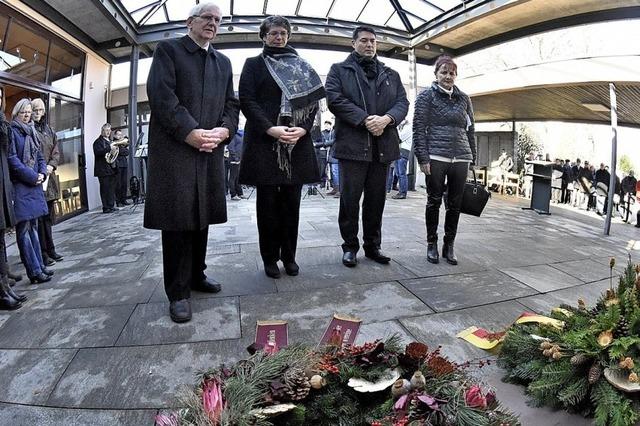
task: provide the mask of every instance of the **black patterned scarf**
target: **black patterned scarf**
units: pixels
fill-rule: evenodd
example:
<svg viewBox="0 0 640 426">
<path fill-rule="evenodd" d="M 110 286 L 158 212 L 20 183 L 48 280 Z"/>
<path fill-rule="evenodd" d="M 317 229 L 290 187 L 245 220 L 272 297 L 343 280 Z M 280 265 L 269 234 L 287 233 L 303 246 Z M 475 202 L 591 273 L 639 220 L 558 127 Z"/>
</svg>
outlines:
<svg viewBox="0 0 640 426">
<path fill-rule="evenodd" d="M 26 124 L 16 118 L 11 121 L 11 126 L 20 130 L 25 135 L 24 148 L 21 160 L 23 164 L 33 168 L 36 162 L 39 146 L 37 138 L 35 136 L 35 130 L 32 123 Z"/>
<path fill-rule="evenodd" d="M 326 93 L 320 77 L 307 61 L 299 57 L 298 53 L 291 47 L 274 47 L 264 46 L 262 57 L 270 74 L 282 92 L 280 108 L 278 119 L 278 125 L 293 126 L 298 126 L 303 123 L 317 106 L 320 99 L 325 97 Z M 274 148 L 278 154 L 278 164 L 280 169 L 286 173 L 288 178 L 291 178 L 291 153 L 295 145 L 283 143 L 279 141 Z"/>
</svg>

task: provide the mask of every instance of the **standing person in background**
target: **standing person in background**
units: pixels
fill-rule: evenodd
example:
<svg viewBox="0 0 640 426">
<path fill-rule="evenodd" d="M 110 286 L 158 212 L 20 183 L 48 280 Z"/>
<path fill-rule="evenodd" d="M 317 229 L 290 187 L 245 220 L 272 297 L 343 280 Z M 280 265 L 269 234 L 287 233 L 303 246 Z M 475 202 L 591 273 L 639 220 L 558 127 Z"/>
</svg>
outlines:
<svg viewBox="0 0 640 426">
<path fill-rule="evenodd" d="M 454 83 L 457 76 L 457 66 L 451 57 L 442 54 L 436 61 L 434 69 L 436 79 L 429 88 L 419 94 L 416 101 L 413 126 L 413 136 L 414 150 L 422 171 L 429 176 L 427 183 L 428 196 L 425 215 L 427 232 L 427 260 L 432 263 L 439 263 L 439 257 L 437 244 L 439 215 L 445 181 L 447 181 L 447 208 L 445 213 L 443 256 L 449 264 L 457 265 L 458 261 L 454 251 L 454 242 L 456 237 L 464 189 L 469 167 L 474 165 L 476 160 L 476 147 L 473 109 L 469 96 L 462 92 Z"/>
<path fill-rule="evenodd" d="M 266 276 L 278 279 L 281 275 L 277 261 L 281 261 L 287 275 L 298 276 L 299 268 L 296 257 L 302 184 L 319 182 L 319 169 L 310 132 L 312 128 L 320 100 L 326 96 L 320 77 L 308 62 L 301 58 L 296 50 L 287 44 L 291 31 L 291 25 L 286 18 L 279 16 L 269 16 L 260 24 L 260 37 L 265 44 L 260 55 L 246 60 L 240 77 L 239 94 L 242 111 L 246 117 L 244 148 L 240 172 L 240 182 L 255 186 L 257 195 L 256 208 L 260 252 Z"/>
<path fill-rule="evenodd" d="M 400 145 L 400 158 L 396 162 L 394 172 L 398 179 L 398 193 L 392 196 L 393 199 L 406 199 L 408 190 L 408 182 L 407 171 L 408 161 L 412 146 L 412 124 L 405 118 L 398 128 L 399 129 Z"/>
<path fill-rule="evenodd" d="M 13 189 L 11 184 L 8 160 L 8 152 L 12 142 L 12 134 L 9 123 L 7 122 L 3 111 L 0 108 L 0 310 L 15 310 L 21 307 L 21 303 L 27 300 L 26 296 L 14 292 L 9 283 L 9 271 L 6 253 L 5 231 L 9 228 L 13 227 L 15 223 L 15 217 L 13 205 Z M 3 97 L 0 96 L 0 103 Z"/>
<path fill-rule="evenodd" d="M 128 164 L 129 148 L 128 139 L 124 137 L 122 131 L 118 129 L 114 133 L 113 143 L 114 142 L 118 144 L 119 154 L 115 161 L 116 167 L 115 166 L 116 176 L 116 191 L 115 189 L 116 203 L 117 207 L 124 207 L 130 203 L 127 200 L 128 178 Z"/>
<path fill-rule="evenodd" d="M 47 173 L 45 195 L 48 210 L 48 214 L 44 215 L 39 218 L 38 231 L 43 261 L 46 266 L 50 266 L 64 259 L 56 251 L 52 233 L 52 227 L 55 217 L 54 204 L 60 197 L 59 183 L 55 172 L 58 166 L 60 159 L 60 153 L 56 133 L 48 124 L 45 119 L 46 110 L 44 102 L 39 98 L 32 100 L 33 121 L 41 151 L 46 165 Z"/>
<path fill-rule="evenodd" d="M 38 236 L 38 218 L 48 213 L 42 183 L 46 178 L 47 171 L 46 164 L 39 148 L 35 130 L 30 123 L 32 111 L 31 103 L 29 99 L 24 98 L 17 102 L 13 109 L 11 127 L 13 142 L 9 149 L 8 161 L 11 173 L 11 177 L 14 187 L 14 205 L 16 221 L 16 239 L 22 262 L 32 283 L 41 283 L 49 281 L 54 273 L 45 267 L 41 254 L 41 247 Z"/>
<path fill-rule="evenodd" d="M 620 196 L 624 205 L 625 215 L 624 221 L 628 224 L 629 218 L 629 213 L 631 200 L 635 192 L 635 188 L 638 180 L 634 176 L 634 171 L 630 170 L 627 176 L 624 177 L 621 182 L 621 192 Z"/>
<path fill-rule="evenodd" d="M 243 195 L 242 185 L 239 182 L 239 173 L 243 148 L 244 130 L 238 129 L 233 139 L 228 146 L 229 158 L 229 178 L 228 180 L 230 199 L 236 201 L 246 198 Z"/>
<path fill-rule="evenodd" d="M 334 157 L 335 147 L 335 134 L 332 126 L 332 122 L 327 119 L 324 123 L 324 127 L 322 134 L 323 141 L 326 147 L 328 147 L 328 161 L 330 168 L 332 190 L 326 194 L 331 195 L 335 198 L 340 198 L 340 181 L 338 160 Z"/>
<path fill-rule="evenodd" d="M 169 313 L 172 320 L 179 323 L 190 321 L 192 317 L 190 298 L 192 290 L 214 293 L 221 291 L 221 285 L 204 274 L 209 225 L 223 223 L 227 220 L 223 157 L 223 146 L 236 132 L 239 116 L 239 104 L 233 89 L 233 74 L 230 60 L 210 45 L 217 33 L 222 17 L 221 9 L 213 3 L 201 2 L 190 10 L 186 22 L 188 33 L 182 38 L 160 41 L 155 49 L 147 84 L 147 90 L 151 111 L 148 166 L 148 184 L 143 226 L 150 229 L 160 229 L 162 236 L 163 271 L 165 291 L 170 302 Z"/>
<path fill-rule="evenodd" d="M 386 182 L 388 166 L 400 156 L 398 131 L 396 127 L 407 115 L 409 103 L 399 74 L 380 61 L 377 56 L 377 37 L 374 28 L 361 26 L 354 29 L 352 37 L 353 52 L 342 62 L 331 65 L 326 82 L 328 107 L 335 117 L 335 146 L 334 157 L 340 161 L 340 207 L 338 221 L 343 242 L 342 246 L 343 252 L 342 263 L 348 267 L 356 267 L 360 243 L 358 237 L 360 201 L 362 197 L 363 247 L 365 256 L 378 263 L 387 264 L 392 259 L 381 251 L 383 213 L 386 199 Z"/>
<path fill-rule="evenodd" d="M 103 213 L 111 213 L 118 210 L 115 206 L 116 172 L 115 163 L 108 163 L 105 157 L 111 150 L 111 143 L 110 139 L 111 131 L 111 125 L 108 122 L 101 127 L 101 135 L 93 142 L 94 162 L 94 175 L 99 179 L 100 193 Z"/>
<path fill-rule="evenodd" d="M 571 164 L 569 159 L 566 159 L 562 169 L 561 199 L 561 203 L 565 204 L 570 203 L 571 195 L 571 190 L 569 189 L 569 185 L 573 182 L 574 178 L 573 177 Z"/>
</svg>

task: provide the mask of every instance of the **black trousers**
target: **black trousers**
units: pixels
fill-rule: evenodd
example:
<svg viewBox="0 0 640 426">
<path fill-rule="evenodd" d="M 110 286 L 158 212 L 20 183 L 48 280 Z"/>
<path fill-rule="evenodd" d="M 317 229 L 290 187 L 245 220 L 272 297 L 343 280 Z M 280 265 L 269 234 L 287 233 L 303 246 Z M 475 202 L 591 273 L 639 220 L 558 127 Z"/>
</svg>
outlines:
<svg viewBox="0 0 640 426">
<path fill-rule="evenodd" d="M 239 182 L 239 174 L 240 164 L 229 163 L 229 192 L 231 197 L 238 196 L 243 196 L 242 186 Z"/>
<path fill-rule="evenodd" d="M 124 202 L 127 198 L 128 180 L 128 167 L 117 167 L 116 170 L 116 187 L 115 192 L 116 202 L 120 204 L 124 204 Z"/>
<path fill-rule="evenodd" d="M 5 279 L 9 271 L 6 251 L 5 234 L 5 229 L 0 229 L 0 279 Z"/>
<path fill-rule="evenodd" d="M 257 223 L 259 235 L 259 244 L 261 256 L 265 263 L 271 263 L 281 260 L 285 263 L 294 262 L 296 253 L 298 233 L 300 201 L 302 185 L 260 185 L 256 187 L 256 201 Z"/>
<path fill-rule="evenodd" d="M 338 221 L 343 242 L 342 247 L 344 252 L 350 251 L 355 253 L 360 249 L 358 236 L 360 208 L 360 199 L 363 198 L 362 206 L 363 236 L 363 246 L 365 250 L 380 248 L 381 242 L 381 232 L 383 211 L 386 199 L 386 184 L 388 165 L 387 163 L 344 160 L 339 160 L 340 188 L 341 192 L 339 214 Z"/>
<path fill-rule="evenodd" d="M 428 195 L 425 215 L 427 232 L 427 243 L 437 242 L 438 238 L 437 234 L 439 219 L 439 210 L 442 203 L 443 193 L 446 188 L 447 191 L 447 207 L 445 215 L 445 230 L 444 243 L 453 243 L 457 232 L 463 193 L 467 175 L 469 163 L 465 162 L 456 162 L 452 163 L 434 160 L 431 161 L 431 174 L 427 180 L 427 191 Z M 445 178 L 447 182 L 445 187 Z"/>
<path fill-rule="evenodd" d="M 38 234 L 43 258 L 51 255 L 56 252 L 52 234 L 52 228 L 54 216 L 54 206 L 55 200 L 47 201 L 49 213 L 38 218 Z"/>
<path fill-rule="evenodd" d="M 115 193 L 116 175 L 115 174 L 107 176 L 98 177 L 100 186 L 100 193 L 102 204 L 103 211 L 113 208 L 115 205 Z"/>
<path fill-rule="evenodd" d="M 205 260 L 208 234 L 208 227 L 198 231 L 162 231 L 163 273 L 165 289 L 169 301 L 175 301 L 189 298 L 191 286 L 207 277 L 204 272 L 206 266 Z"/>
</svg>

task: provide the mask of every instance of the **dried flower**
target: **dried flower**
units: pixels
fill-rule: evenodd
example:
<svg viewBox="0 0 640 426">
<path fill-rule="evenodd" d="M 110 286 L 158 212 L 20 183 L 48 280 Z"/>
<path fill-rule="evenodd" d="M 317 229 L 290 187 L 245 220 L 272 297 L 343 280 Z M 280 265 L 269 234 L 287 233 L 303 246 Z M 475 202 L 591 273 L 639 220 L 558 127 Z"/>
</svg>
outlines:
<svg viewBox="0 0 640 426">
<path fill-rule="evenodd" d="M 491 391 L 489 391 L 485 396 L 486 402 L 488 407 L 490 407 L 494 405 L 497 401 L 496 395 L 495 392 Z"/>
<path fill-rule="evenodd" d="M 616 262 L 614 257 L 611 257 L 609 261 L 609 267 L 612 268 L 614 267 Z"/>
<path fill-rule="evenodd" d="M 155 417 L 155 426 L 179 426 L 179 421 L 177 413 L 173 412 L 168 414 L 157 414 Z"/>
<path fill-rule="evenodd" d="M 638 376 L 635 372 L 631 372 L 633 373 L 630 373 L 628 379 L 629 381 L 634 383 L 638 383 L 640 380 Z"/>
<path fill-rule="evenodd" d="M 635 267 L 635 272 L 638 274 L 640 274 L 640 264 L 636 264 Z"/>
<path fill-rule="evenodd" d="M 451 373 L 455 371 L 456 369 L 455 365 L 446 359 L 440 356 L 431 356 L 427 362 L 427 366 L 432 374 L 436 377 L 440 377 Z"/>
<path fill-rule="evenodd" d="M 562 358 L 562 353 L 558 351 L 557 351 L 552 354 L 552 358 L 555 360 L 560 360 L 558 359 Z"/>
<path fill-rule="evenodd" d="M 585 310 L 586 308 L 586 304 L 584 300 L 585 299 L 579 298 L 578 301 L 578 308 L 581 310 Z"/>
<path fill-rule="evenodd" d="M 603 347 L 607 347 L 608 346 L 612 343 L 613 339 L 613 335 L 612 330 L 607 330 L 602 332 L 601 332 L 597 339 L 599 345 Z"/>
<path fill-rule="evenodd" d="M 412 359 L 417 360 L 423 359 L 428 353 L 428 346 L 422 343 L 416 342 L 412 342 L 406 346 L 405 351 L 406 356 Z"/>
<path fill-rule="evenodd" d="M 633 369 L 634 365 L 634 362 L 632 358 L 628 357 L 625 358 L 619 362 L 619 367 L 625 369 L 629 369 L 629 370 Z"/>
<path fill-rule="evenodd" d="M 465 402 L 468 407 L 472 408 L 476 408 L 485 409 L 487 406 L 487 402 L 486 398 L 482 395 L 482 390 L 479 385 L 474 385 L 466 390 L 465 395 Z"/>
<path fill-rule="evenodd" d="M 548 357 L 552 356 L 553 355 L 553 351 L 552 353 L 551 349 L 545 349 L 543 352 L 543 356 Z"/>
<path fill-rule="evenodd" d="M 202 396 L 204 409 L 211 421 L 216 425 L 224 408 L 223 403 L 223 398 L 220 385 L 216 379 L 209 379 L 204 382 L 203 387 L 203 392 Z"/>
<path fill-rule="evenodd" d="M 543 341 L 540 345 L 540 349 L 542 350 L 546 349 L 550 349 L 553 345 L 548 341 Z"/>
</svg>

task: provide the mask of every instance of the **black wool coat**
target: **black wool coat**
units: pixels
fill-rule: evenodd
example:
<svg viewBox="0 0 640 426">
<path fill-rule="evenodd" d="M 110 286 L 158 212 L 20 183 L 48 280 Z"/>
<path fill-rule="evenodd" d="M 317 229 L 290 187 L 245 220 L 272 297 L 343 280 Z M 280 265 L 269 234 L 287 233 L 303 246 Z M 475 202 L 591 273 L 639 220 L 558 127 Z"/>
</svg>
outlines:
<svg viewBox="0 0 640 426">
<path fill-rule="evenodd" d="M 116 174 L 114 167 L 106 161 L 105 155 L 111 151 L 110 142 L 101 135 L 95 140 L 93 144 L 94 160 L 94 176 L 99 177 L 104 177 Z"/>
<path fill-rule="evenodd" d="M 9 123 L 4 120 L 4 115 L 0 115 L 0 179 L 0 231 L 14 226 L 16 222 L 13 204 L 13 189 L 11 181 L 8 160 L 8 148 L 11 143 L 12 132 L 9 127 Z"/>
<path fill-rule="evenodd" d="M 400 157 L 399 145 L 400 141 L 396 126 L 400 124 L 407 114 L 409 105 L 405 90 L 398 73 L 377 60 L 378 75 L 374 82 L 368 82 L 360 66 L 351 55 L 344 61 L 332 65 L 327 76 L 326 85 L 328 109 L 335 115 L 335 144 L 333 157 L 337 159 L 364 161 L 373 161 L 372 154 L 372 143 L 377 143 L 379 158 L 374 160 L 384 163 L 392 162 Z M 384 116 L 386 113 L 393 118 L 393 122 L 386 127 L 381 136 L 375 137 L 369 133 L 364 124 L 365 119 L 370 115 L 377 115 Z M 369 84 L 375 84 L 375 111 L 368 110 L 364 93 L 370 90 Z"/>
<path fill-rule="evenodd" d="M 291 180 L 287 177 L 286 173 L 279 169 L 277 162 L 277 154 L 274 148 L 275 139 L 266 133 L 269 128 L 277 125 L 277 119 L 279 114 L 282 92 L 277 84 L 270 74 L 261 55 L 247 59 L 241 74 L 239 86 L 239 94 L 241 109 L 247 119 L 244 135 L 244 148 L 240 168 L 239 179 L 241 183 L 251 185 L 291 185 L 318 182 L 320 180 L 317 162 L 310 133 L 317 109 L 313 110 L 306 121 L 298 126 L 303 128 L 308 132 L 295 145 L 291 154 Z"/>
<path fill-rule="evenodd" d="M 209 129 L 216 127 L 227 127 L 231 138 L 236 132 L 239 113 L 239 104 L 233 89 L 231 64 L 229 59 L 211 46 L 206 52 L 187 36 L 178 39 L 160 42 L 156 48 L 147 83 L 147 90 L 151 111 L 149 134 L 147 197 L 145 207 L 144 224 L 145 228 L 175 231 L 191 231 L 203 229 L 210 224 L 226 222 L 227 218 L 224 182 L 223 147 L 222 144 L 211 153 L 200 152 L 185 142 L 187 135 L 196 128 Z"/>
</svg>

